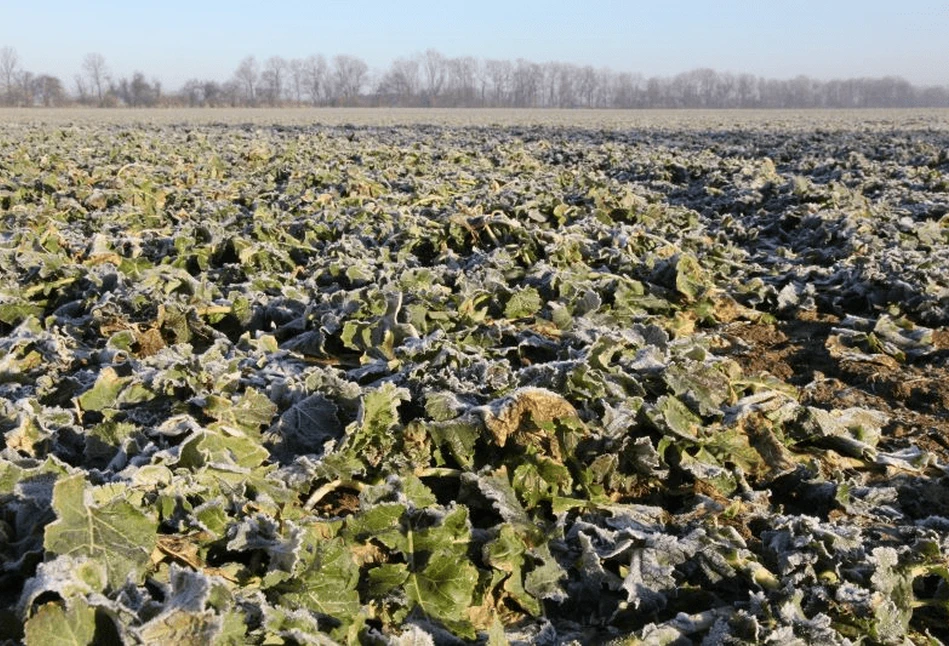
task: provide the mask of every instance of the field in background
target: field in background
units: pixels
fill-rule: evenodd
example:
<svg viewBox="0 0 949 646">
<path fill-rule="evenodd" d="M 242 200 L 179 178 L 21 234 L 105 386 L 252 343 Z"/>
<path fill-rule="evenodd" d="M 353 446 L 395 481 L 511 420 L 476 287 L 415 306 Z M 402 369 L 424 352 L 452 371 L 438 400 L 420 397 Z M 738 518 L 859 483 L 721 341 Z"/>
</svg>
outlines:
<svg viewBox="0 0 949 646">
<path fill-rule="evenodd" d="M 463 126 L 490 126 L 540 125 L 614 129 L 634 128 L 708 129 L 753 128 L 825 128 L 866 129 L 900 128 L 944 130 L 949 127 L 949 109 L 909 110 L 819 110 L 797 111 L 775 110 L 648 110 L 476 109 L 342 108 L 256 109 L 251 108 L 167 109 L 22 109 L 0 108 L 0 123 L 71 124 L 152 124 L 156 125 L 189 124 L 241 124 L 302 126 L 314 124 L 376 126 L 425 124 Z"/>
</svg>

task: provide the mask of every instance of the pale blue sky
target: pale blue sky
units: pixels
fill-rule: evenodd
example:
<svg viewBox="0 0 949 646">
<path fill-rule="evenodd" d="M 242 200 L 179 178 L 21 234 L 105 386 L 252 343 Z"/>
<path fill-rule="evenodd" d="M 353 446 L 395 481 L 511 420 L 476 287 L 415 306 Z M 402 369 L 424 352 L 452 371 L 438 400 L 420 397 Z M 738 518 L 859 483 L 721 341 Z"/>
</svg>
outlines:
<svg viewBox="0 0 949 646">
<path fill-rule="evenodd" d="M 174 89 L 190 77 L 226 80 L 243 57 L 252 53 L 261 61 L 274 54 L 287 58 L 346 53 L 362 57 L 374 71 L 382 71 L 394 58 L 412 55 L 432 46 L 448 56 L 471 55 L 481 58 L 524 58 L 538 62 L 557 60 L 652 75 L 670 75 L 698 67 L 784 78 L 803 73 L 820 79 L 898 74 L 918 84 L 949 84 L 949 0 L 651 0 L 647 2 L 610 0 L 556 1 L 523 0 L 435 1 L 324 0 L 222 1 L 0 0 L 0 46 L 14 46 L 25 69 L 58 75 L 70 86 L 86 52 L 103 53 L 114 76 L 127 76 L 136 69 Z"/>
</svg>

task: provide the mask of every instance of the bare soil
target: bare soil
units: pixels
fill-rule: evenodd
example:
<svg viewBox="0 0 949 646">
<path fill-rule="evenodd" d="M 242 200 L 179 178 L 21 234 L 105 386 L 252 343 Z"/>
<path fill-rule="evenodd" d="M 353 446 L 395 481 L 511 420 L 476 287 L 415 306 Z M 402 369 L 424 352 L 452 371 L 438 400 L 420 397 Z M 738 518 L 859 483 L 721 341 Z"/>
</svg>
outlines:
<svg viewBox="0 0 949 646">
<path fill-rule="evenodd" d="M 888 357 L 873 362 L 837 359 L 828 349 L 828 340 L 839 320 L 835 315 L 801 312 L 794 318 L 770 324 L 754 323 L 732 323 L 725 330 L 728 335 L 739 339 L 746 345 L 732 355 L 748 375 L 770 374 L 798 387 L 804 404 L 824 408 L 862 407 L 883 411 L 891 419 L 885 428 L 881 448 L 894 450 L 914 444 L 945 460 L 949 459 L 949 331 L 941 328 L 934 333 L 935 353 L 901 363 Z"/>
</svg>

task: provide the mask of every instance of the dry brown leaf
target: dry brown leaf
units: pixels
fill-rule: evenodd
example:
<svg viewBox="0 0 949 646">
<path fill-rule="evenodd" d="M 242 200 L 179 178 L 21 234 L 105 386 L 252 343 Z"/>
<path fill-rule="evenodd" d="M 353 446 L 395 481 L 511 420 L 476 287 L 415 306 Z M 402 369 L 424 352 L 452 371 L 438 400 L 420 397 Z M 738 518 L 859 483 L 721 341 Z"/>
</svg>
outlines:
<svg viewBox="0 0 949 646">
<path fill-rule="evenodd" d="M 537 388 L 525 388 L 517 391 L 510 396 L 488 406 L 487 412 L 484 416 L 484 423 L 498 446 L 502 447 L 506 444 L 507 438 L 517 432 L 541 423 L 551 422 L 560 419 L 578 419 L 577 410 L 564 398 L 548 390 Z"/>
</svg>

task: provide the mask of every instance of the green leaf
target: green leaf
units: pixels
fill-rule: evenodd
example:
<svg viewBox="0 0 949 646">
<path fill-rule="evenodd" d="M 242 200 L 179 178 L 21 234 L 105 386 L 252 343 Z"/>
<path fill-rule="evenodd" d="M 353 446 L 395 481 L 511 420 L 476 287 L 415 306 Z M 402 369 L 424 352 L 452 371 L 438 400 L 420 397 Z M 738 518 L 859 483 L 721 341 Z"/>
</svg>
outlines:
<svg viewBox="0 0 949 646">
<path fill-rule="evenodd" d="M 444 422 L 458 417 L 463 411 L 464 406 L 453 393 L 446 391 L 439 391 L 425 394 L 425 411 L 428 416 L 436 422 Z"/>
<path fill-rule="evenodd" d="M 767 449 L 757 442 L 755 448 L 751 445 L 748 434 L 740 429 L 722 429 L 711 436 L 704 444 L 704 450 L 715 456 L 720 463 L 731 462 L 740 467 L 745 474 L 754 476 L 765 473 L 769 466 L 762 454 L 767 455 Z M 760 434 L 766 433 L 763 429 Z"/>
<path fill-rule="evenodd" d="M 707 290 L 708 280 L 695 256 L 689 253 L 679 254 L 675 262 L 675 289 L 689 301 L 694 301 Z"/>
<path fill-rule="evenodd" d="M 89 466 L 105 467 L 115 455 L 124 441 L 137 431 L 137 427 L 133 424 L 108 420 L 94 427 L 88 431 L 85 441 L 84 458 Z"/>
<path fill-rule="evenodd" d="M 525 576 L 524 589 L 530 594 L 539 599 L 548 599 L 556 601 L 561 601 L 567 598 L 559 582 L 567 577 L 567 573 L 551 554 L 547 543 L 531 550 L 531 555 L 541 560 L 542 564 L 536 567 Z"/>
<path fill-rule="evenodd" d="M 702 420 L 677 398 L 672 396 L 663 396 L 658 398 L 654 406 L 645 406 L 642 410 L 648 420 L 660 431 L 669 436 L 690 441 L 697 441 L 702 424 Z"/>
<path fill-rule="evenodd" d="M 503 527 L 515 527 L 519 534 L 533 538 L 538 538 L 538 528 L 532 519 L 521 505 L 516 492 L 509 482 L 506 467 L 501 467 L 493 473 L 475 476 L 466 474 L 465 479 L 474 479 L 481 493 L 489 500 L 496 511 L 504 521 Z"/>
<path fill-rule="evenodd" d="M 568 468 L 542 456 L 527 456 L 524 461 L 514 469 L 511 485 L 528 509 L 535 508 L 542 501 L 549 500 L 558 495 L 569 493 L 572 489 L 572 480 Z"/>
<path fill-rule="evenodd" d="M 685 401 L 696 412 L 701 415 L 708 416 L 720 413 L 720 408 L 729 399 L 731 386 L 729 379 L 714 367 L 690 362 L 689 364 L 675 363 L 669 366 L 663 375 L 663 379 L 669 387 L 673 394 Z"/>
<path fill-rule="evenodd" d="M 239 609 L 230 609 L 221 613 L 221 627 L 214 639 L 213 646 L 242 646 L 248 642 L 247 635 L 246 615 Z"/>
<path fill-rule="evenodd" d="M 345 528 L 346 533 L 361 541 L 370 539 L 385 540 L 394 532 L 400 531 L 401 520 L 406 511 L 406 506 L 396 503 L 382 503 L 373 506 L 348 519 Z"/>
<path fill-rule="evenodd" d="M 426 424 L 425 429 L 431 437 L 434 444 L 439 447 L 447 447 L 452 458 L 461 466 L 466 469 L 472 468 L 474 464 L 474 449 L 481 432 L 481 427 L 472 420 L 463 417 L 456 420 Z M 444 464 L 444 458 L 440 459 L 440 453 L 436 451 L 436 461 L 440 464 Z"/>
<path fill-rule="evenodd" d="M 461 622 L 465 620 L 465 610 L 471 605 L 473 593 L 478 580 L 478 571 L 472 564 L 451 554 L 440 553 L 433 556 L 421 572 L 411 574 L 405 585 L 406 595 L 428 616 L 444 621 L 453 622 Z"/>
<path fill-rule="evenodd" d="M 24 629 L 26 646 L 86 646 L 93 643 L 95 632 L 95 611 L 82 599 L 70 599 L 66 610 L 60 604 L 52 602 L 40 606 L 32 617 L 25 622 Z"/>
<path fill-rule="evenodd" d="M 163 613 L 149 621 L 135 632 L 143 644 L 172 644 L 183 646 L 204 646 L 214 642 L 221 630 L 221 621 L 214 612 L 209 610 L 197 612 L 174 608 L 168 612 Z"/>
<path fill-rule="evenodd" d="M 26 582 L 19 600 L 20 609 L 30 608 L 43 594 L 54 593 L 64 600 L 82 599 L 90 595 L 104 592 L 108 584 L 108 578 L 106 567 L 98 561 L 86 557 L 74 558 L 67 556 L 57 556 L 38 565 L 34 576 Z"/>
<path fill-rule="evenodd" d="M 538 291 L 532 287 L 527 287 L 518 290 L 512 295 L 505 306 L 504 314 L 506 318 L 512 319 L 528 317 L 535 315 L 540 309 L 542 305 L 541 297 Z"/>
<path fill-rule="evenodd" d="M 269 604 L 263 607 L 264 615 L 263 627 L 266 635 L 262 643 L 267 644 L 319 644 L 326 645 L 334 643 L 326 635 L 321 633 L 318 619 L 306 611 L 288 609 L 278 606 L 271 606 Z"/>
<path fill-rule="evenodd" d="M 492 567 L 506 574 L 502 584 L 503 590 L 519 605 L 527 612 L 534 616 L 539 616 L 542 611 L 542 606 L 538 598 L 527 592 L 524 587 L 524 569 L 526 554 L 528 548 L 520 534 L 510 525 L 505 524 L 500 527 L 498 535 L 495 539 L 484 546 L 483 553 L 485 561 Z M 535 577 L 534 584 L 539 584 Z"/>
<path fill-rule="evenodd" d="M 270 454 L 259 442 L 251 438 L 239 436 L 226 437 L 217 433 L 205 431 L 195 434 L 182 445 L 179 460 L 179 465 L 185 468 L 196 470 L 209 464 L 222 465 L 232 465 L 245 468 L 254 468 L 260 466 L 266 461 Z"/>
<path fill-rule="evenodd" d="M 372 595 L 379 597 L 386 595 L 398 589 L 408 580 L 409 576 L 408 566 L 403 563 L 388 563 L 374 567 L 368 571 L 369 586 L 369 590 Z"/>
<path fill-rule="evenodd" d="M 381 387 L 370 390 L 364 395 L 360 403 L 359 415 L 356 421 L 348 427 L 344 447 L 346 451 L 359 457 L 372 466 L 377 466 L 385 459 L 389 457 L 392 449 L 396 445 L 397 435 L 393 430 L 399 423 L 398 409 L 401 403 L 411 398 L 408 390 L 397 387 L 390 382 L 385 382 Z"/>
<path fill-rule="evenodd" d="M 215 395 L 208 397 L 204 412 L 217 421 L 209 428 L 219 429 L 232 435 L 246 434 L 250 437 L 259 437 L 261 427 L 269 426 L 276 412 L 276 405 L 266 396 L 253 388 L 249 388 L 236 403 L 232 403 L 230 399 Z"/>
<path fill-rule="evenodd" d="M 17 325 L 23 321 L 31 317 L 42 317 L 46 308 L 41 304 L 25 301 L 9 302 L 0 303 L 0 321 L 8 325 Z"/>
<path fill-rule="evenodd" d="M 58 519 L 46 527 L 44 545 L 51 554 L 89 556 L 105 565 L 111 588 L 121 587 L 129 578 L 141 582 L 156 542 L 157 520 L 138 509 L 120 494 L 106 502 L 96 503 L 82 475 L 77 474 L 63 479 L 56 483 L 53 491 L 52 506 Z"/>
<path fill-rule="evenodd" d="M 873 606 L 876 621 L 872 631 L 874 637 L 882 641 L 894 641 L 905 635 L 913 615 L 913 608 L 915 600 L 913 589 L 913 574 L 907 564 L 900 562 L 899 552 L 894 547 L 880 546 L 872 549 L 870 561 L 875 565 L 875 570 L 871 578 L 871 583 L 876 593 Z"/>
<path fill-rule="evenodd" d="M 501 524 L 499 528 L 497 537 L 484 546 L 483 551 L 485 561 L 494 568 L 507 573 L 513 573 L 519 570 L 522 565 L 527 547 L 524 541 L 509 524 Z"/>
<path fill-rule="evenodd" d="M 119 393 L 132 381 L 132 377 L 120 377 L 112 367 L 108 366 L 102 369 L 93 386 L 78 397 L 78 403 L 83 410 L 92 411 L 101 411 L 115 406 Z"/>
<path fill-rule="evenodd" d="M 371 540 L 393 552 L 398 552 L 406 562 L 387 562 L 368 570 L 370 592 L 375 596 L 382 597 L 402 590 L 411 603 L 409 608 L 416 605 L 429 616 L 452 625 L 457 629 L 467 631 L 467 619 L 464 613 L 471 603 L 479 571 L 468 559 L 467 554 L 470 538 L 470 526 L 467 508 L 461 505 L 454 506 L 434 524 L 426 518 L 422 527 L 412 527 L 416 519 L 403 506 L 383 503 L 374 506 L 348 522 L 345 531 L 363 540 Z"/>
<path fill-rule="evenodd" d="M 691 475 L 696 481 L 700 481 L 710 485 L 720 492 L 724 496 L 731 496 L 737 487 L 737 482 L 733 473 L 719 464 L 717 459 L 702 447 L 694 457 L 688 452 L 682 451 L 679 457 L 679 467 Z"/>
<path fill-rule="evenodd" d="M 418 509 L 423 509 L 433 507 L 438 504 L 437 498 L 430 488 L 425 485 L 418 477 L 412 474 L 405 474 L 400 477 L 402 491 L 409 502 Z"/>
<path fill-rule="evenodd" d="M 308 397 L 297 403 L 284 412 L 268 434 L 274 439 L 275 453 L 290 460 L 298 455 L 310 453 L 323 453 L 325 443 L 329 440 L 338 438 L 343 430 L 338 418 L 338 406 L 319 393 Z"/>
<path fill-rule="evenodd" d="M 504 626 L 499 619 L 495 617 L 488 629 L 487 634 L 487 646 L 510 646 L 510 643 L 506 636 Z"/>
<path fill-rule="evenodd" d="M 192 513 L 195 525 L 207 532 L 215 539 L 223 537 L 226 531 L 229 522 L 229 518 L 225 509 L 222 503 L 219 499 L 213 499 L 195 508 Z"/>
<path fill-rule="evenodd" d="M 340 539 L 324 540 L 313 533 L 301 550 L 302 568 L 297 568 L 294 578 L 280 587 L 282 603 L 294 608 L 301 607 L 326 616 L 345 620 L 356 615 L 360 607 L 359 595 L 356 589 L 359 579 L 359 570 L 346 543 Z"/>
<path fill-rule="evenodd" d="M 466 559 L 467 548 L 470 540 L 470 525 L 468 519 L 468 509 L 463 505 L 457 505 L 452 508 L 443 516 L 438 524 L 422 529 L 412 530 L 412 537 L 411 548 L 415 553 L 438 552 L 450 553 L 461 559 Z"/>
<path fill-rule="evenodd" d="M 390 382 L 386 382 L 381 387 L 369 391 L 365 394 L 361 403 L 358 422 L 360 431 L 368 435 L 376 435 L 390 431 L 399 421 L 398 409 L 402 401 L 410 401 L 410 394 L 406 389 L 397 387 Z"/>
</svg>

